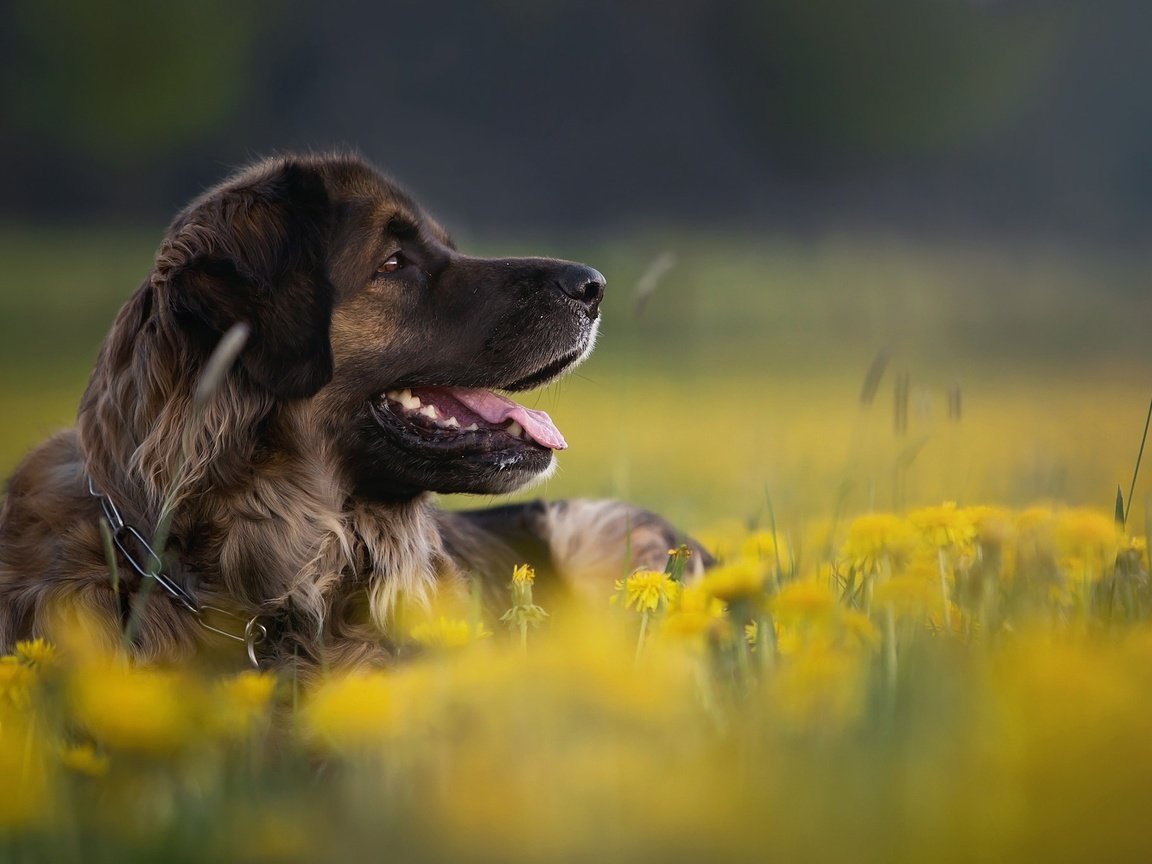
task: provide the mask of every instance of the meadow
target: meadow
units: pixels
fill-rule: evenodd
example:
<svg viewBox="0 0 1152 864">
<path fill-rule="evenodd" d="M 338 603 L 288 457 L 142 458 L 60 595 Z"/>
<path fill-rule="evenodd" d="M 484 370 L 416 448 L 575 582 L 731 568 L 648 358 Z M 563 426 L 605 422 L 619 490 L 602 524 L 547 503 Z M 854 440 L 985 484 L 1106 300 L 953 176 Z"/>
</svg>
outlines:
<svg viewBox="0 0 1152 864">
<path fill-rule="evenodd" d="M 707 542 L 722 562 L 701 584 L 683 585 L 674 556 L 667 573 L 621 574 L 615 601 L 596 608 L 534 609 L 528 573 L 509 574 L 508 620 L 482 619 L 473 609 L 439 609 L 398 636 L 424 648 L 419 659 L 396 670 L 329 677 L 314 688 L 267 672 L 212 677 L 194 670 L 134 669 L 87 646 L 81 621 L 67 644 L 25 643 L 0 664 L 0 860 L 345 860 L 369 855 L 407 860 L 1144 861 L 1152 756 L 1152 633 L 1146 526 L 1152 465 L 1131 483 L 1152 390 L 1146 258 L 1113 250 L 1080 250 L 1031 242 L 936 242 L 878 235 L 727 239 L 685 233 L 580 247 L 526 242 L 483 251 L 545 251 L 594 263 L 610 280 L 600 347 L 578 372 L 527 401 L 550 412 L 570 443 L 554 479 L 524 495 L 624 497 L 664 513 Z M 116 307 L 146 273 L 151 244 L 145 235 L 0 232 L 7 283 L 0 288 L 0 472 L 7 473 L 31 443 L 70 421 L 93 355 Z"/>
</svg>

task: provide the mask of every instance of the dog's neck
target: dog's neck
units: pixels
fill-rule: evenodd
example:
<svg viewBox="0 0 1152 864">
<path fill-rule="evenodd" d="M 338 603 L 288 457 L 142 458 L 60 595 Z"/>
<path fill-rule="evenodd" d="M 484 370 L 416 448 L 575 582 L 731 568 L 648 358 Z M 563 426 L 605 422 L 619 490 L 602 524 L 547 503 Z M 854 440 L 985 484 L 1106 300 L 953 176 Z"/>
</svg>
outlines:
<svg viewBox="0 0 1152 864">
<path fill-rule="evenodd" d="M 179 552 L 176 577 L 196 583 L 188 587 L 220 594 L 251 609 L 270 611 L 287 606 L 320 629 L 343 594 L 366 591 L 374 624 L 382 630 L 401 596 L 426 604 L 441 578 L 451 571 L 427 495 L 400 502 L 372 503 L 354 500 L 333 455 L 315 444 L 325 439 L 310 425 L 316 422 L 306 400 L 279 402 L 255 392 L 238 376 L 227 376 L 194 423 L 192 402 L 200 361 L 152 308 L 153 287 L 146 285 L 123 307 L 105 344 L 81 403 L 78 421 L 81 444 L 93 483 L 116 502 L 127 520 L 146 535 L 170 512 L 172 544 Z"/>
</svg>

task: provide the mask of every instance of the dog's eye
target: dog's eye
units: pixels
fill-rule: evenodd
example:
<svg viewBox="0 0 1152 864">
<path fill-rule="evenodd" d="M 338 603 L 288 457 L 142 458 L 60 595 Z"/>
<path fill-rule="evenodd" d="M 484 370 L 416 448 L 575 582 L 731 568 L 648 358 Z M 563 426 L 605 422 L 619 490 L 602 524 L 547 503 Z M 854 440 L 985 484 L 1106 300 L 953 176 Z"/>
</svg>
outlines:
<svg viewBox="0 0 1152 864">
<path fill-rule="evenodd" d="M 378 275 L 394 273 L 402 267 L 406 262 L 402 254 L 395 253 L 390 256 L 382 263 L 378 267 L 376 273 Z"/>
</svg>

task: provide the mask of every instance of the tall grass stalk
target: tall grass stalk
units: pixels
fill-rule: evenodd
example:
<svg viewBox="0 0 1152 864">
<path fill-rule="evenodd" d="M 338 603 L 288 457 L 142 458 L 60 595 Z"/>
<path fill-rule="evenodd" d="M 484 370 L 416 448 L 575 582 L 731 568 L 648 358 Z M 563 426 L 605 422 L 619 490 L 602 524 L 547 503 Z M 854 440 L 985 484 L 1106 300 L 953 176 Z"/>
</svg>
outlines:
<svg viewBox="0 0 1152 864">
<path fill-rule="evenodd" d="M 232 326 L 220 340 L 205 366 L 192 397 L 190 414 L 182 435 L 180 460 L 166 490 L 165 496 L 153 541 L 153 548 L 160 550 L 164 548 L 178 498 L 181 492 L 188 469 L 194 455 L 196 439 L 202 425 L 204 414 L 228 372 L 246 343 L 250 330 L 248 325 L 242 322 Z"/>
<path fill-rule="evenodd" d="M 177 502 L 195 451 L 196 437 L 202 425 L 205 412 L 247 340 L 250 330 L 246 323 L 237 323 L 224 334 L 206 363 L 192 397 L 190 414 L 182 434 L 180 459 L 166 489 L 156 528 L 151 540 L 151 546 L 158 556 L 163 554 Z M 145 610 L 155 584 L 155 579 L 145 579 L 133 600 L 128 621 L 123 634 L 122 643 L 125 650 L 129 650 L 139 631 Z M 105 552 L 115 573 L 115 555 L 111 553 L 111 543 L 105 543 Z M 148 561 L 149 568 L 163 567 L 163 560 Z"/>
<path fill-rule="evenodd" d="M 1146 420 L 1130 485 L 1127 502 L 1123 515 L 1123 525 L 1127 524 L 1131 504 L 1134 494 L 1135 488 L 1144 450 L 1148 435 L 1150 422 L 1152 424 L 1152 400 L 1150 400 Z"/>
<path fill-rule="evenodd" d="M 951 632 L 952 626 L 952 622 L 947 582 L 947 555 L 945 550 L 942 548 L 937 550 L 939 578 L 942 602 L 943 606 L 943 619 L 946 632 Z"/>
</svg>

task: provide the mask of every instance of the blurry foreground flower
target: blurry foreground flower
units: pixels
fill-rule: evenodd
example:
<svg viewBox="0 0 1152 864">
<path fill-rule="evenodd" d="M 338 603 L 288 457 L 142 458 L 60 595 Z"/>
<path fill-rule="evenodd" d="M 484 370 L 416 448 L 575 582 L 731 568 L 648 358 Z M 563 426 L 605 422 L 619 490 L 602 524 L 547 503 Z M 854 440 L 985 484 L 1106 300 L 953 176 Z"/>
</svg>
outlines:
<svg viewBox="0 0 1152 864">
<path fill-rule="evenodd" d="M 942 505 L 919 508 L 908 515 L 908 521 L 919 531 L 929 545 L 938 549 L 964 550 L 976 539 L 977 531 L 970 513 L 965 509 L 958 508 L 954 502 L 946 502 Z"/>
<path fill-rule="evenodd" d="M 724 604 L 713 596 L 699 582 L 682 588 L 670 606 L 661 624 L 661 633 L 674 637 L 691 638 L 704 635 L 724 619 Z"/>
<path fill-rule="evenodd" d="M 827 585 L 812 579 L 794 581 L 784 586 L 772 599 L 770 605 L 771 610 L 779 621 L 787 624 L 819 622 L 831 618 L 839 608 L 835 595 Z"/>
<path fill-rule="evenodd" d="M 428 648 L 461 648 L 481 639 L 490 637 L 493 633 L 480 622 L 472 623 L 463 619 L 452 619 L 440 614 L 435 620 L 431 620 L 412 626 L 409 636 L 412 640 Z"/>
<path fill-rule="evenodd" d="M 788 725 L 798 729 L 841 729 L 853 723 L 862 713 L 867 692 L 867 661 L 864 657 L 818 642 L 792 653 L 765 689 L 772 711 Z"/>
<path fill-rule="evenodd" d="M 1113 518 L 1101 512 L 1086 508 L 1072 508 L 1059 513 L 1056 520 L 1054 534 L 1059 555 L 1070 571 L 1083 573 L 1087 578 L 1099 578 L 1114 562 L 1120 550 L 1127 545 L 1126 539 Z"/>
<path fill-rule="evenodd" d="M 76 676 L 71 686 L 71 697 L 76 719 L 95 739 L 113 749 L 157 755 L 177 751 L 192 741 L 200 719 L 200 695 L 193 682 L 168 671 L 114 667 L 93 667 Z"/>
<path fill-rule="evenodd" d="M 915 545 L 916 535 L 912 527 L 905 519 L 890 513 L 870 513 L 858 517 L 850 524 L 847 539 L 841 551 L 841 557 L 848 566 L 867 572 L 875 571 L 885 563 L 890 565 L 902 560 Z"/>
<path fill-rule="evenodd" d="M 916 570 L 883 581 L 876 585 L 873 596 L 874 607 L 890 609 L 897 618 L 917 620 L 925 620 L 938 609 L 940 601 L 938 586 L 935 581 L 936 573 L 932 571 L 926 574 Z"/>
<path fill-rule="evenodd" d="M 708 572 L 700 583 L 710 595 L 722 601 L 730 603 L 735 601 L 753 599 L 762 593 L 766 580 L 766 568 L 763 562 L 747 558 L 742 558 L 730 563 L 719 566 Z"/>
<path fill-rule="evenodd" d="M 345 674 L 326 680 L 313 691 L 301 714 L 305 735 L 324 741 L 337 749 L 353 749 L 380 742 L 392 726 L 396 715 L 396 705 L 388 678 L 383 672 Z"/>
<path fill-rule="evenodd" d="M 747 536 L 740 545 L 740 557 L 760 561 L 766 564 L 771 570 L 778 571 L 785 568 L 786 563 L 790 561 L 790 553 L 788 547 L 775 533 L 768 531 L 756 531 Z"/>
<path fill-rule="evenodd" d="M 58 755 L 62 766 L 75 773 L 89 777 L 98 778 L 106 775 L 110 764 L 108 757 L 98 752 L 92 744 L 85 743 L 62 747 Z"/>
<path fill-rule="evenodd" d="M 31 704 L 32 690 L 35 683 L 35 673 L 32 668 L 18 661 L 15 656 L 0 657 L 0 708 L 8 707 L 24 710 Z"/>
<path fill-rule="evenodd" d="M 57 661 L 57 653 L 55 647 L 41 638 L 32 640 L 16 642 L 14 656 L 18 662 L 35 669 L 49 668 L 55 665 Z"/>
<path fill-rule="evenodd" d="M 246 671 L 219 682 L 213 690 L 210 722 L 215 731 L 226 737 L 233 738 L 242 736 L 267 724 L 270 717 L 270 707 L 277 683 L 277 678 L 268 672 Z"/>
</svg>

